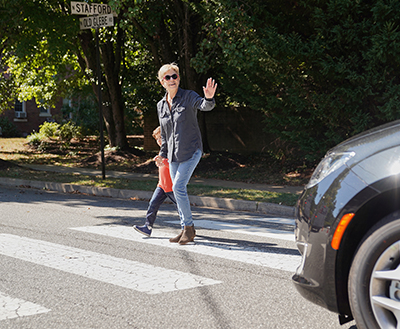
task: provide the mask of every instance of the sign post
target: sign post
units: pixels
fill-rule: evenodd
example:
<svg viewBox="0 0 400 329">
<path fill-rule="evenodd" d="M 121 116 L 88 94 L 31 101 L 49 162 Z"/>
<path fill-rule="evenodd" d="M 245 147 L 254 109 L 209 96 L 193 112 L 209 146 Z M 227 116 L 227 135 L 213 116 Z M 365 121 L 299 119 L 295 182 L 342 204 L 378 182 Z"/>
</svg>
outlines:
<svg viewBox="0 0 400 329">
<path fill-rule="evenodd" d="M 97 76 L 98 90 L 98 98 L 99 108 L 100 130 L 100 135 L 101 153 L 102 173 L 102 177 L 103 181 L 106 177 L 105 172 L 105 166 L 104 145 L 104 138 L 103 123 L 104 117 L 103 119 L 102 99 L 101 82 L 102 84 L 101 73 L 100 57 L 99 46 L 99 30 L 100 29 L 96 28 L 96 52 L 97 70 L 98 78 Z"/>
<path fill-rule="evenodd" d="M 101 155 L 102 171 L 102 179 L 105 179 L 105 165 L 104 148 L 103 115 L 102 105 L 101 78 L 100 52 L 99 49 L 99 28 L 103 27 L 112 26 L 114 25 L 114 21 L 113 16 L 117 15 L 111 10 L 110 5 L 102 4 L 81 2 L 71 1 L 71 14 L 82 15 L 87 15 L 79 19 L 80 23 L 80 30 L 96 28 L 96 51 L 97 73 L 98 97 L 99 108 L 100 130 Z M 91 15 L 93 16 L 86 16 Z"/>
</svg>

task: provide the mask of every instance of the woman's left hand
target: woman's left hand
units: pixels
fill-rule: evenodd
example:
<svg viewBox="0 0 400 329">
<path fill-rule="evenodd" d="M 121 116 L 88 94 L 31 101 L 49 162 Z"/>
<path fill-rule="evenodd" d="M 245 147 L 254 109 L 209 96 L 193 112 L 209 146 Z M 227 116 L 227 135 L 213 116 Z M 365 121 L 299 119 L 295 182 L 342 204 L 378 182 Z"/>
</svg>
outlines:
<svg viewBox="0 0 400 329">
<path fill-rule="evenodd" d="M 209 78 L 206 83 L 206 85 L 203 89 L 205 97 L 205 98 L 210 99 L 212 99 L 213 98 L 216 91 L 217 85 L 215 82 L 215 80 L 211 78 Z"/>
</svg>

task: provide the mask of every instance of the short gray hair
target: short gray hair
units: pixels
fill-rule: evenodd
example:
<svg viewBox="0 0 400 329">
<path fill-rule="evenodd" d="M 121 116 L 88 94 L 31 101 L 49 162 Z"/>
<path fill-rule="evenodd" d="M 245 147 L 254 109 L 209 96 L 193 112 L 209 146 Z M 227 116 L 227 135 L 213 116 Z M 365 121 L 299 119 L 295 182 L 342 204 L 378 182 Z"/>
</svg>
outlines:
<svg viewBox="0 0 400 329">
<path fill-rule="evenodd" d="M 169 63 L 171 64 L 166 64 L 161 67 L 158 72 L 158 78 L 161 82 L 162 81 L 166 72 L 172 69 L 174 71 L 179 75 L 179 68 L 176 63 Z"/>
</svg>

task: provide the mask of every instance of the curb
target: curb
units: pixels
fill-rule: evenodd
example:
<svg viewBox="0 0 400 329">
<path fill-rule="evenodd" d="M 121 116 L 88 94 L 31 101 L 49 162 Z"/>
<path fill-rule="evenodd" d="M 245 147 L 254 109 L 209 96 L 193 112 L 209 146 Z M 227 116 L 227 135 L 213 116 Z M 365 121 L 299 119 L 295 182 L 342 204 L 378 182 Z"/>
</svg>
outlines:
<svg viewBox="0 0 400 329">
<path fill-rule="evenodd" d="M 96 196 L 137 200 L 150 200 L 152 196 L 153 192 L 146 191 L 132 190 L 117 189 L 102 187 L 85 186 L 72 184 L 59 183 L 19 179 L 9 178 L 1 178 L 0 185 L 30 188 L 43 189 L 65 193 L 81 193 Z M 214 208 L 261 213 L 271 215 L 275 215 L 293 218 L 295 217 L 295 208 L 287 206 L 261 202 L 240 200 L 224 198 L 203 197 L 195 196 L 189 196 L 190 201 L 194 206 Z"/>
</svg>

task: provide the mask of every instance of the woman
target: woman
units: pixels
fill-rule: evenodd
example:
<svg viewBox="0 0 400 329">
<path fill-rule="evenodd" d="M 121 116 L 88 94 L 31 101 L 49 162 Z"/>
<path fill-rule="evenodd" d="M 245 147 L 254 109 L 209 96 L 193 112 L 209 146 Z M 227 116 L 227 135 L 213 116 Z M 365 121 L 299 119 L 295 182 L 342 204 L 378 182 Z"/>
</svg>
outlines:
<svg viewBox="0 0 400 329">
<path fill-rule="evenodd" d="M 199 96 L 196 92 L 179 88 L 180 79 L 178 66 L 175 63 L 163 65 L 158 72 L 158 77 L 161 84 L 166 90 L 166 94 L 163 98 L 157 105 L 158 116 L 161 129 L 162 144 L 157 161 L 163 161 L 164 158 L 168 158 L 170 165 L 170 173 L 173 184 L 173 191 L 176 201 L 181 222 L 182 230 L 178 236 L 170 239 L 170 242 L 178 243 L 182 245 L 194 241 L 195 233 L 189 199 L 187 192 L 187 186 L 192 174 L 201 158 L 203 150 L 201 135 L 197 119 L 197 110 L 206 111 L 211 111 L 215 105 L 214 96 L 217 86 L 214 80 L 210 78 L 208 79 L 205 87 L 203 87 L 204 94 L 204 98 Z"/>
</svg>

